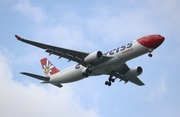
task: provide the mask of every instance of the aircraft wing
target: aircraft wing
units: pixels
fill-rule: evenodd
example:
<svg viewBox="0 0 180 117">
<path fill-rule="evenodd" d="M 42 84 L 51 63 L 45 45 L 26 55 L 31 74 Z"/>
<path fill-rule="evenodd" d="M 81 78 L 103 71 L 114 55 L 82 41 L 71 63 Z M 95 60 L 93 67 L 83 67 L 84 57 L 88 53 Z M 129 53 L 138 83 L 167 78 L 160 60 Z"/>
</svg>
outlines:
<svg viewBox="0 0 180 117">
<path fill-rule="evenodd" d="M 83 61 L 86 56 L 90 54 L 91 53 L 82 52 L 69 49 L 58 47 L 50 45 L 37 42 L 28 40 L 20 37 L 16 35 L 15 36 L 16 38 L 21 41 L 26 43 L 46 50 L 44 51 L 50 54 L 50 55 L 53 54 L 59 56 L 60 59 L 62 57 L 68 59 L 70 62 L 71 60 L 76 62 L 77 62 L 77 63 L 82 65 L 86 67 L 89 64 Z M 97 62 L 93 63 L 93 65 L 97 65 L 106 61 L 112 58 L 104 56 L 103 57 L 103 58 Z"/>
<path fill-rule="evenodd" d="M 146 85 L 136 76 L 132 78 L 131 77 L 130 82 L 131 82 L 137 85 L 141 86 Z"/>
<path fill-rule="evenodd" d="M 135 84 L 141 86 L 145 84 L 136 76 L 135 76 L 131 78 L 127 78 L 125 77 L 125 73 L 129 70 L 131 69 L 127 66 L 127 65 L 125 62 L 124 64 L 119 67 L 119 68 L 115 70 L 114 75 L 115 77 L 125 81 L 125 82 L 129 80 L 131 82 Z"/>
</svg>

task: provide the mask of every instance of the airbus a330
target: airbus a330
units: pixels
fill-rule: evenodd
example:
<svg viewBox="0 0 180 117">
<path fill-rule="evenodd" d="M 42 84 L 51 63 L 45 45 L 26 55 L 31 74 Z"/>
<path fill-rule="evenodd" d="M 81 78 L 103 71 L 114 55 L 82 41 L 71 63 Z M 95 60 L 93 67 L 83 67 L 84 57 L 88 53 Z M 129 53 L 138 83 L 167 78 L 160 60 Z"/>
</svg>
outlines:
<svg viewBox="0 0 180 117">
<path fill-rule="evenodd" d="M 143 71 L 142 67 L 138 66 L 133 68 L 129 68 L 126 63 L 128 61 L 144 54 L 148 53 L 148 57 L 152 57 L 152 53 L 156 48 L 162 44 L 165 39 L 163 36 L 156 34 L 152 35 L 148 35 L 118 47 L 107 52 L 103 53 L 101 51 L 97 51 L 90 53 L 73 50 L 59 47 L 41 43 L 25 39 L 20 37 L 21 36 L 15 35 L 15 36 L 18 40 L 45 50 L 45 52 L 49 53 L 49 55 L 53 54 L 59 57 L 60 58 L 62 57 L 68 59 L 69 61 L 73 61 L 77 62 L 77 64 L 68 68 L 64 70 L 59 70 L 46 58 L 40 59 L 45 76 L 35 74 L 26 72 L 22 72 L 20 73 L 37 79 L 38 79 L 42 81 L 41 83 L 52 83 L 50 84 L 57 86 L 61 88 L 63 83 L 68 83 L 76 81 L 81 80 L 90 76 L 103 75 L 109 75 L 109 77 L 107 81 L 105 81 L 105 85 L 111 86 L 113 82 L 115 82 L 116 79 L 120 79 L 120 81 L 124 81 L 126 83 L 130 81 L 131 82 L 135 84 L 141 86 L 145 84 L 137 77 L 137 76 L 141 75 Z"/>
</svg>

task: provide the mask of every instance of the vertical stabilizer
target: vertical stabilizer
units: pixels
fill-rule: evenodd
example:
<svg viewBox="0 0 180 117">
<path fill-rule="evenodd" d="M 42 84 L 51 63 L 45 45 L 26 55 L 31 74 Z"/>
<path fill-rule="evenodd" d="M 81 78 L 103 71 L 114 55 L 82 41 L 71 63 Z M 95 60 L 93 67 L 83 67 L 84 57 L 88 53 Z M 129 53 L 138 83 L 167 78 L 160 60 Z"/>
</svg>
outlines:
<svg viewBox="0 0 180 117">
<path fill-rule="evenodd" d="M 57 73 L 58 72 L 59 72 L 61 71 L 57 69 L 47 58 L 44 58 L 40 60 L 44 73 L 46 76 L 50 76 Z"/>
</svg>

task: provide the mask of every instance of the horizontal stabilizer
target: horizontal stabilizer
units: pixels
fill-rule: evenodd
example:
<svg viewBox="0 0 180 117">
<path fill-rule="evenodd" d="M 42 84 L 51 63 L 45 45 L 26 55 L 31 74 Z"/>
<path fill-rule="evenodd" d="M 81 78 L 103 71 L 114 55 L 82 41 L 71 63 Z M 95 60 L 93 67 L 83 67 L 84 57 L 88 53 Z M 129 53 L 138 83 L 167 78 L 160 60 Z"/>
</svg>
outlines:
<svg viewBox="0 0 180 117">
<path fill-rule="evenodd" d="M 37 79 L 45 81 L 49 81 L 51 79 L 47 77 L 34 74 L 25 72 L 21 72 L 21 74 L 29 76 Z"/>
<path fill-rule="evenodd" d="M 51 84 L 56 86 L 58 87 L 61 88 L 64 86 L 60 84 Z"/>
</svg>

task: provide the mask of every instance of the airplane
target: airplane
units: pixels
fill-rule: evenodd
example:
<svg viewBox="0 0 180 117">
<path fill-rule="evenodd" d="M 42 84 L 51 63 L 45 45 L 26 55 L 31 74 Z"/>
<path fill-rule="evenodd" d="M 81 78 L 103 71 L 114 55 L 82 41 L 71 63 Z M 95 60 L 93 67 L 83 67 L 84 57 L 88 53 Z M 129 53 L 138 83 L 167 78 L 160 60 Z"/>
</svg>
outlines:
<svg viewBox="0 0 180 117">
<path fill-rule="evenodd" d="M 17 35 L 14 36 L 20 41 L 40 48 L 45 50 L 45 52 L 49 53 L 49 55 L 53 54 L 59 57 L 59 59 L 62 57 L 71 61 L 77 62 L 77 64 L 70 67 L 64 70 L 59 70 L 46 58 L 40 59 L 45 76 L 43 76 L 26 72 L 21 72 L 21 74 L 29 76 L 43 81 L 40 83 L 49 83 L 58 87 L 63 87 L 62 83 L 67 83 L 74 82 L 80 80 L 81 80 L 90 76 L 103 75 L 109 75 L 109 77 L 107 81 L 105 81 L 105 85 L 110 86 L 116 79 L 120 79 L 120 81 L 124 81 L 125 85 L 129 81 L 139 86 L 143 86 L 144 84 L 137 76 L 141 75 L 143 71 L 142 67 L 138 66 L 133 68 L 129 68 L 126 63 L 126 62 L 139 56 L 143 55 L 147 53 L 149 57 L 152 57 L 152 53 L 154 49 L 155 49 L 162 44 L 165 39 L 164 37 L 158 34 L 151 34 L 153 35 L 148 35 L 113 49 L 104 53 L 100 51 L 90 52 L 92 53 L 78 51 L 59 47 L 41 43 L 25 39 Z"/>
</svg>

